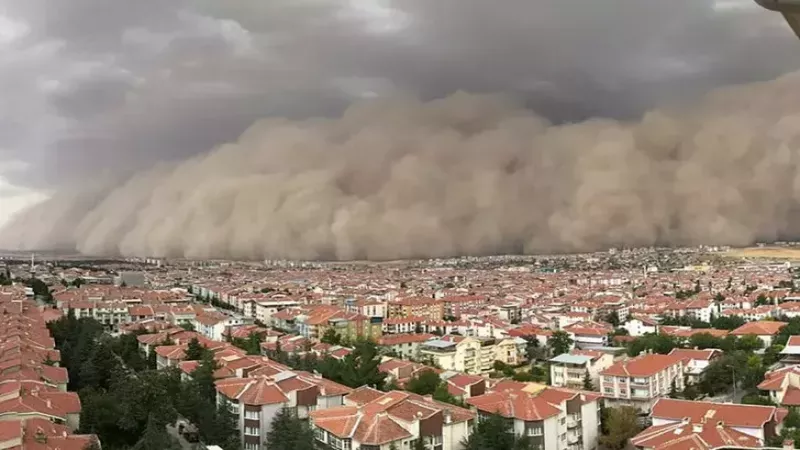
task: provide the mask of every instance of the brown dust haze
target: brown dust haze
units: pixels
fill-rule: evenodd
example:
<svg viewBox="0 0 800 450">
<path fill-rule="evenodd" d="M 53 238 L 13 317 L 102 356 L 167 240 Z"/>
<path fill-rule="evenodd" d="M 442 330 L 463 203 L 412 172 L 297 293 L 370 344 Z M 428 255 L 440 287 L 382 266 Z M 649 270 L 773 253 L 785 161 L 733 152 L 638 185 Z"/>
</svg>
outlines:
<svg viewBox="0 0 800 450">
<path fill-rule="evenodd" d="M 800 74 L 791 74 L 774 81 L 719 89 L 689 108 L 652 110 L 635 123 L 596 119 L 558 126 L 502 97 L 458 93 L 429 103 L 402 97 L 355 104 L 338 118 L 297 121 L 270 118 L 256 123 L 237 140 L 179 164 L 165 164 L 129 178 L 121 185 L 99 181 L 93 186 L 62 192 L 16 216 L 0 234 L 0 247 L 10 249 L 74 249 L 89 255 L 256 259 L 263 258 L 373 260 L 489 254 L 586 251 L 618 246 L 712 244 L 740 245 L 800 235 Z"/>
</svg>

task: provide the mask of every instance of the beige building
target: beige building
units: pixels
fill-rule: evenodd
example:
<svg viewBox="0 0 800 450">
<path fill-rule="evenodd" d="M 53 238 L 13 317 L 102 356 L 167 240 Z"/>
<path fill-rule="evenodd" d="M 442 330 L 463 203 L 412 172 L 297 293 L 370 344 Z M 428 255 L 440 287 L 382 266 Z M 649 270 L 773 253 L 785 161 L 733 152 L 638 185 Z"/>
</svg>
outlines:
<svg viewBox="0 0 800 450">
<path fill-rule="evenodd" d="M 688 362 L 686 358 L 674 355 L 646 354 L 635 358 L 619 362 L 601 372 L 601 391 L 606 400 L 608 406 L 627 405 L 636 407 L 645 413 L 649 413 L 658 398 L 668 396 L 673 384 L 678 391 L 683 390 L 685 370 Z"/>
<path fill-rule="evenodd" d="M 430 358 L 433 363 L 444 370 L 449 370 L 473 374 L 480 374 L 492 372 L 494 361 L 500 361 L 509 365 L 516 365 L 522 362 L 522 357 L 514 340 L 510 339 L 501 340 L 490 338 L 482 339 L 450 335 L 437 339 L 431 339 L 420 346 L 419 353 L 422 359 Z"/>
</svg>

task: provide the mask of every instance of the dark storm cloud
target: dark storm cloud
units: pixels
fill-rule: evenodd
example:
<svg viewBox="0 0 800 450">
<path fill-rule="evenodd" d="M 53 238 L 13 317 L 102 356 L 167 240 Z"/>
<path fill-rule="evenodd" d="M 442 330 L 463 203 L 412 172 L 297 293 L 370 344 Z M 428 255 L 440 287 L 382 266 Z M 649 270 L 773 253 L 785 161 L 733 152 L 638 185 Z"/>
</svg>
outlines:
<svg viewBox="0 0 800 450">
<path fill-rule="evenodd" d="M 59 180 L 94 171 L 97 163 L 117 160 L 141 169 L 159 160 L 181 158 L 234 138 L 257 118 L 270 115 L 333 114 L 361 96 L 384 95 L 402 91 L 435 98 L 458 90 L 508 93 L 527 100 L 529 106 L 556 120 L 576 120 L 591 116 L 633 116 L 664 99 L 689 98 L 718 84 L 769 78 L 796 66 L 794 42 L 778 17 L 752 8 L 743 12 L 719 12 L 710 0 L 611 0 L 600 2 L 565 2 L 558 0 L 506 0 L 500 3 L 477 0 L 404 1 L 352 0 L 348 2 L 319 0 L 256 2 L 238 0 L 225 2 L 170 0 L 75 0 L 67 2 L 11 0 L 0 14 L 27 27 L 27 34 L 6 47 L 0 59 L 0 84 L 10 87 L 10 100 L 0 107 L 0 149 L 4 157 L 23 160 L 40 166 L 37 177 L 12 180 L 44 186 L 61 184 Z M 84 138 L 101 148 L 70 149 L 70 157 L 78 159 L 69 174 L 47 163 L 64 142 Z M 125 154 L 96 159 L 99 152 Z"/>
<path fill-rule="evenodd" d="M 207 249 L 194 242 L 181 242 L 155 218 L 169 202 L 143 189 L 161 185 L 164 191 L 184 192 L 185 173 L 208 177 L 207 159 L 219 154 L 247 160 L 261 144 L 247 142 L 245 155 L 227 149 L 182 164 L 178 162 L 232 141 L 263 116 L 301 119 L 321 115 L 334 118 L 356 100 L 410 93 L 425 99 L 439 98 L 459 91 L 506 94 L 528 110 L 506 109 L 459 95 L 427 106 L 401 99 L 373 108 L 391 132 L 371 122 L 366 135 L 349 135 L 359 128 L 351 122 L 369 107 L 357 107 L 336 126 L 324 125 L 292 143 L 292 126 L 306 129 L 307 123 L 263 125 L 256 130 L 274 130 L 279 136 L 265 138 L 276 162 L 284 161 L 290 168 L 262 185 L 274 190 L 280 184 L 310 191 L 314 201 L 335 200 L 360 221 L 357 230 L 368 229 L 378 206 L 368 203 L 353 206 L 324 188 L 326 181 L 340 183 L 362 162 L 353 160 L 348 173 L 308 173 L 306 163 L 346 164 L 370 133 L 398 139 L 411 110 L 468 129 L 475 107 L 495 108 L 474 119 L 476 128 L 487 131 L 498 122 L 507 127 L 506 143 L 521 140 L 513 118 L 536 111 L 528 119 L 538 123 L 539 115 L 555 123 L 576 122 L 593 117 L 635 119 L 653 107 L 682 105 L 721 85 L 769 79 L 798 67 L 796 40 L 779 16 L 753 7 L 750 0 L 729 0 L 724 8 L 712 0 L 615 0 L 593 1 L 533 0 L 402 0 L 276 0 L 272 1 L 104 0 L 8 0 L 0 12 L 0 85 L 4 88 L 0 111 L 0 158 L 27 163 L 28 169 L 2 175 L 14 184 L 59 190 L 66 206 L 30 213 L 28 219 L 59 222 L 59 230 L 28 228 L 20 242 L 31 245 L 75 245 L 87 251 L 255 255 L 242 250 L 247 242 L 231 243 L 224 233 Z M 485 252 L 494 247 L 517 248 L 529 239 L 521 230 L 508 231 L 488 223 L 465 230 L 464 244 L 430 244 L 443 224 L 426 222 L 420 217 L 415 230 L 399 230 L 408 249 L 435 248 L 437 255 L 457 251 Z M 334 224 L 338 238 L 309 230 L 313 242 L 303 249 L 279 247 L 282 255 L 408 255 L 394 246 L 357 249 L 351 241 L 363 235 L 341 218 Z M 398 175 L 388 194 L 393 202 L 418 161 L 409 147 L 402 162 L 391 159 L 397 150 L 384 149 L 387 159 L 366 160 L 367 170 Z M 571 248 L 601 242 L 579 229 L 584 218 L 543 206 L 550 227 L 576 216 L 573 235 L 553 239 Z M 149 210 L 136 230 L 105 218 L 112 210 L 116 198 Z M 634 228 L 642 243 L 660 239 L 690 240 L 703 234 L 694 229 L 671 233 L 649 229 L 644 218 Z M 316 153 L 325 142 L 343 152 L 341 160 L 288 155 L 289 151 Z M 510 166 L 525 167 L 523 154 L 499 144 L 495 150 L 509 158 Z M 351 179 L 355 193 L 380 184 L 373 177 Z M 327 229 L 330 223 L 315 224 L 294 217 L 279 225 Z M 220 203 L 223 193 L 211 198 L 199 196 L 189 203 L 199 208 Z M 757 233 L 749 227 L 720 234 L 742 241 Z M 206 220 L 221 227 L 232 219 L 216 209 Z M 663 128 L 645 120 L 643 136 Z M 178 164 L 176 173 L 166 166 L 147 169 L 164 160 Z M 569 172 L 577 160 L 559 161 L 559 170 Z M 510 196 L 519 187 L 513 184 L 494 188 Z M 88 192 L 76 185 L 76 179 L 96 182 Z M 568 200 L 575 186 L 566 184 L 559 195 Z M 577 128 L 592 131 L 598 122 L 591 121 Z M 240 195 L 231 181 L 226 195 Z M 469 130 L 457 130 L 474 146 Z M 196 229 L 195 235 L 213 234 L 211 229 Z M 625 155 L 634 155 L 637 147 L 628 145 Z M 258 242 L 265 254 L 276 249 Z M 491 173 L 481 186 L 493 186 Z M 376 149 L 387 145 L 374 136 Z M 530 224 L 548 235 L 543 224 Z M 421 137 L 430 130 L 413 130 Z M 242 235 L 258 236 L 254 229 Z"/>
</svg>

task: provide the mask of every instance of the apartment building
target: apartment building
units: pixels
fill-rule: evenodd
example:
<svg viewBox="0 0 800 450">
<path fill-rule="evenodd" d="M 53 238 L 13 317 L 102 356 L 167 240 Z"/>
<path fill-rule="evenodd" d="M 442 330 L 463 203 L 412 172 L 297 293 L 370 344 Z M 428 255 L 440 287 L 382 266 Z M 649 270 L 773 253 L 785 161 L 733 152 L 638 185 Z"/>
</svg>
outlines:
<svg viewBox="0 0 800 450">
<path fill-rule="evenodd" d="M 300 306 L 300 303 L 295 299 L 287 297 L 274 297 L 267 300 L 260 300 L 255 303 L 255 319 L 264 324 L 269 324 L 271 321 L 272 315 L 287 308 L 291 308 Z"/>
<path fill-rule="evenodd" d="M 376 317 L 383 318 L 387 316 L 388 314 L 386 301 L 374 299 L 348 299 L 344 301 L 345 310 L 348 312 L 359 314 L 369 317 Z"/>
<path fill-rule="evenodd" d="M 429 358 L 437 366 L 443 369 L 473 374 L 483 374 L 491 372 L 495 361 L 500 361 L 510 365 L 516 365 L 523 360 L 514 339 L 499 340 L 490 338 L 482 339 L 468 337 L 447 335 L 438 339 L 433 339 L 421 344 L 419 352 L 421 359 Z"/>
<path fill-rule="evenodd" d="M 408 449 L 417 441 L 421 439 L 430 450 L 456 450 L 461 448 L 461 443 L 468 435 L 476 414 L 471 411 L 408 392 L 394 391 L 385 393 L 368 388 L 361 388 L 345 398 L 345 406 L 312 412 L 310 416 L 316 439 L 332 448 L 344 450 L 387 450 L 391 448 Z"/>
<path fill-rule="evenodd" d="M 372 318 L 355 313 L 350 313 L 336 306 L 318 305 L 283 310 L 273 315 L 272 319 L 273 325 L 278 321 L 279 326 L 283 329 L 296 332 L 301 336 L 311 339 L 320 339 L 328 329 L 333 329 L 341 338 L 354 341 L 360 338 L 377 339 L 382 335 L 382 318 Z"/>
<path fill-rule="evenodd" d="M 245 324 L 246 322 L 244 317 L 236 314 L 229 314 L 213 311 L 204 311 L 200 314 L 197 314 L 193 323 L 195 330 L 202 335 L 209 339 L 217 341 L 223 341 L 227 330 L 231 327 L 239 326 Z"/>
<path fill-rule="evenodd" d="M 423 317 L 430 320 L 441 320 L 444 316 L 444 302 L 438 299 L 422 297 L 410 297 L 387 303 L 389 318 L 402 317 Z"/>
<path fill-rule="evenodd" d="M 399 358 L 417 360 L 420 355 L 420 346 L 436 336 L 426 333 L 408 333 L 406 334 L 384 335 L 378 339 L 377 344 L 384 353 L 393 355 Z"/>
<path fill-rule="evenodd" d="M 579 348 L 586 348 L 606 346 L 608 343 L 608 335 L 613 332 L 613 328 L 609 325 L 597 322 L 591 322 L 585 321 L 583 322 L 577 322 L 563 328 L 563 330 L 569 334 L 573 341 L 575 346 Z"/>
<path fill-rule="evenodd" d="M 265 438 L 270 429 L 273 418 L 282 408 L 292 408 L 300 418 L 306 418 L 315 411 L 343 405 L 344 396 L 353 390 L 347 387 L 315 375 L 298 371 L 283 371 L 275 373 L 271 369 L 259 375 L 242 378 L 229 378 L 216 381 L 217 397 L 220 403 L 227 403 L 232 413 L 238 416 L 238 425 L 242 435 L 243 449 L 248 450 L 265 450 Z"/>
<path fill-rule="evenodd" d="M 528 436 L 532 440 L 534 450 L 591 450 L 597 448 L 599 429 L 599 394 L 550 387 L 534 383 L 521 383 L 504 381 L 493 387 L 493 391 L 486 394 L 470 398 L 466 401 L 478 412 L 478 421 L 494 413 L 513 421 L 513 429 L 516 434 Z"/>
<path fill-rule="evenodd" d="M 648 414 L 659 397 L 668 395 L 673 384 L 677 390 L 682 390 L 684 386 L 684 378 L 686 365 L 688 361 L 683 357 L 672 355 L 646 354 L 641 356 L 616 363 L 600 373 L 600 389 L 608 405 L 625 405 L 634 406 L 644 413 Z"/>
<path fill-rule="evenodd" d="M 588 350 L 579 350 L 575 349 L 569 353 L 559 355 L 550 360 L 550 376 L 551 384 L 556 387 L 564 387 L 578 389 L 584 389 L 584 380 L 587 374 L 593 386 L 597 387 L 599 384 L 600 373 L 612 365 L 614 361 L 612 355 L 598 351 Z"/>
</svg>

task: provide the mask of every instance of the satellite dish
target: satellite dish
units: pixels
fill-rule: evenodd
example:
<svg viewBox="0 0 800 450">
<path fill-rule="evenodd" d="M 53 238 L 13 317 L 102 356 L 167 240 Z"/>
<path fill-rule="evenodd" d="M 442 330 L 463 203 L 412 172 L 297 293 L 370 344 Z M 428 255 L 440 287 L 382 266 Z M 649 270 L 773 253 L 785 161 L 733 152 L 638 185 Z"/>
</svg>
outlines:
<svg viewBox="0 0 800 450">
<path fill-rule="evenodd" d="M 789 24 L 794 32 L 800 37 L 800 0 L 755 0 L 759 5 L 767 9 L 781 13 Z"/>
</svg>

